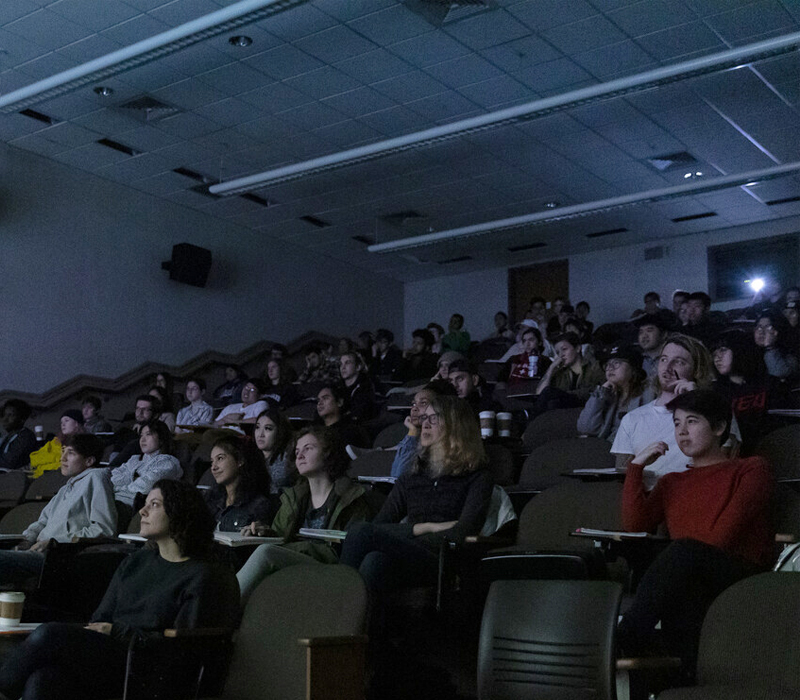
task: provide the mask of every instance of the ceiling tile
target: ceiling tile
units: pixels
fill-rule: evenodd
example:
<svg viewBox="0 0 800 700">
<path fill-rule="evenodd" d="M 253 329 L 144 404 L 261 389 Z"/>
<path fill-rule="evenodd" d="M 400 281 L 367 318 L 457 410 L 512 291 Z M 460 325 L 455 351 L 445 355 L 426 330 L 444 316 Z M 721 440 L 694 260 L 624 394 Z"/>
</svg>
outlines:
<svg viewBox="0 0 800 700">
<path fill-rule="evenodd" d="M 710 27 L 721 35 L 723 39 L 734 44 L 747 43 L 765 35 L 783 32 L 797 31 L 797 24 L 786 11 L 778 0 L 763 0 L 752 4 L 715 15 L 708 16 L 705 21 Z"/>
<path fill-rule="evenodd" d="M 608 20 L 602 17 L 593 17 L 550 29 L 543 33 L 545 38 L 563 52 L 567 54 L 573 54 L 594 49 L 624 41 L 627 37 Z"/>
<path fill-rule="evenodd" d="M 384 95 L 368 87 L 364 87 L 322 100 L 323 103 L 351 117 L 355 117 L 389 108 L 395 105 L 395 102 Z"/>
<path fill-rule="evenodd" d="M 290 11 L 283 12 L 256 23 L 257 26 L 286 41 L 293 41 L 318 32 L 333 26 L 337 23 L 335 19 L 310 4 L 305 4 L 294 8 Z"/>
<path fill-rule="evenodd" d="M 633 41 L 629 40 L 590 51 L 578 54 L 573 57 L 574 61 L 600 80 L 606 81 L 627 75 L 631 75 L 658 67 L 658 63 L 644 51 Z"/>
<path fill-rule="evenodd" d="M 5 31 L 5 29 L 0 29 L 0 43 L 3 53 L 0 53 L 0 66 L 4 67 L 17 66 L 23 62 L 49 53 L 49 49 L 37 45 L 16 34 Z"/>
<path fill-rule="evenodd" d="M 608 13 L 608 18 L 618 27 L 632 37 L 659 31 L 667 27 L 684 24 L 696 20 L 696 15 L 683 3 L 666 0 L 644 0 Z"/>
<path fill-rule="evenodd" d="M 692 23 L 656 32 L 637 38 L 637 42 L 647 51 L 656 58 L 663 61 L 682 59 L 697 53 L 707 53 L 713 50 L 721 51 L 727 48 L 714 32 L 701 22 Z"/>
<path fill-rule="evenodd" d="M 428 121 L 421 115 L 406 108 L 399 106 L 359 117 L 359 121 L 366 123 L 377 131 L 389 137 L 416 131 L 429 125 Z"/>
<path fill-rule="evenodd" d="M 185 75 L 196 75 L 235 63 L 235 58 L 227 53 L 216 49 L 215 45 L 210 41 L 205 41 L 185 48 L 159 60 L 160 65 Z"/>
<path fill-rule="evenodd" d="M 241 123 L 254 120 L 262 116 L 262 111 L 252 105 L 234 98 L 230 98 L 219 102 L 197 108 L 194 113 L 224 126 L 234 126 Z"/>
<path fill-rule="evenodd" d="M 31 82 L 42 80 L 58 73 L 74 67 L 73 62 L 58 53 L 50 52 L 21 64 L 18 68 L 19 72 L 23 73 L 31 78 Z"/>
<path fill-rule="evenodd" d="M 10 145 L 47 157 L 52 157 L 69 149 L 69 147 L 64 145 L 44 138 L 37 133 L 17 138 L 9 141 Z M 2 134 L 2 128 L 0 128 L 0 134 Z"/>
<path fill-rule="evenodd" d="M 169 29 L 169 25 L 156 19 L 149 15 L 140 15 L 127 21 L 111 27 L 102 31 L 102 34 L 118 44 L 126 46 L 130 45 L 142 40 L 152 37 Z"/>
<path fill-rule="evenodd" d="M 233 63 L 199 75 L 198 80 L 230 96 L 237 95 L 251 91 L 273 82 L 272 78 L 259 71 L 241 63 Z"/>
<path fill-rule="evenodd" d="M 430 66 L 424 70 L 432 76 L 449 87 L 454 88 L 501 76 L 501 70 L 476 54 L 466 56 Z"/>
<path fill-rule="evenodd" d="M 193 181 L 172 171 L 168 171 L 157 175 L 133 181 L 131 185 L 143 191 L 158 195 L 170 192 L 185 190 Z"/>
<path fill-rule="evenodd" d="M 292 45 L 285 44 L 243 60 L 244 63 L 278 80 L 290 78 L 322 67 L 323 63 Z"/>
<path fill-rule="evenodd" d="M 415 36 L 409 39 L 388 45 L 389 50 L 412 65 L 418 67 L 424 67 L 454 58 L 460 57 L 470 53 L 470 49 L 442 32 L 434 31 Z"/>
<path fill-rule="evenodd" d="M 404 103 L 446 91 L 447 87 L 420 70 L 383 81 L 372 84 L 374 88 L 399 103 Z"/>
<path fill-rule="evenodd" d="M 450 91 L 418 100 L 407 104 L 408 108 L 419 113 L 428 119 L 435 122 L 443 122 L 475 115 L 480 112 L 476 105 L 457 93 Z"/>
<path fill-rule="evenodd" d="M 216 102 L 225 98 L 226 94 L 196 79 L 192 78 L 173 83 L 161 89 L 147 91 L 156 98 L 166 103 L 190 110 L 207 103 Z"/>
<path fill-rule="evenodd" d="M 345 4 L 338 0 L 316 0 L 315 4 L 317 8 L 341 21 L 346 22 L 395 4 L 395 0 L 349 0 Z"/>
<path fill-rule="evenodd" d="M 51 8 L 53 12 L 75 23 L 88 28 L 96 32 L 130 19 L 139 14 L 137 10 L 119 0 L 103 0 L 102 10 L 98 12 L 98 6 L 96 0 L 65 0 L 54 4 Z"/>
<path fill-rule="evenodd" d="M 180 25 L 212 13 L 220 9 L 212 0 L 181 0 L 181 2 L 173 2 L 162 5 L 149 11 L 149 14 L 161 22 L 172 27 Z"/>
<path fill-rule="evenodd" d="M 131 157 L 123 153 L 103 146 L 96 143 L 92 143 L 79 148 L 74 149 L 55 155 L 54 159 L 66 164 L 70 165 L 83 169 L 94 170 L 107 165 L 120 162 Z"/>
<path fill-rule="evenodd" d="M 149 152 L 164 148 L 180 142 L 178 138 L 170 135 L 152 126 L 146 125 L 125 132 L 125 140 L 126 144 L 139 151 L 144 152 Z"/>
<path fill-rule="evenodd" d="M 96 141 L 103 136 L 94 131 L 68 123 L 59 123 L 37 134 L 47 140 L 72 148 L 85 145 Z"/>
<path fill-rule="evenodd" d="M 528 87 L 508 76 L 503 76 L 459 88 L 459 92 L 473 102 L 487 109 L 497 108 L 501 106 L 506 106 L 510 103 L 518 103 L 533 100 L 537 95 Z"/>
<path fill-rule="evenodd" d="M 206 134 L 219 129 L 221 127 L 216 123 L 198 116 L 192 113 L 183 113 L 161 120 L 157 123 L 157 127 L 169 134 L 185 138 L 192 138 Z"/>
<path fill-rule="evenodd" d="M 590 74 L 571 60 L 566 58 L 530 67 L 514 73 L 513 77 L 527 85 L 540 94 L 545 94 L 555 91 L 562 91 L 579 83 L 594 80 Z"/>
<path fill-rule="evenodd" d="M 313 101 L 310 97 L 282 82 L 276 82 L 238 96 L 241 100 L 265 112 L 276 113 Z"/>
<path fill-rule="evenodd" d="M 410 65 L 396 56 L 383 49 L 374 51 L 337 63 L 336 68 L 366 84 L 370 84 L 406 73 L 413 69 Z"/>
<path fill-rule="evenodd" d="M 140 127 L 141 123 L 129 116 L 108 108 L 97 110 L 80 117 L 75 118 L 72 122 L 111 137 L 115 136 L 126 131 Z"/>
<path fill-rule="evenodd" d="M 360 82 L 354 78 L 331 66 L 324 67 L 284 81 L 282 84 L 298 91 L 314 99 L 320 99 L 352 90 L 360 86 Z M 246 95 L 241 97 L 246 100 Z"/>
<path fill-rule="evenodd" d="M 58 49 L 58 53 L 66 58 L 74 65 L 78 65 L 100 57 L 117 50 L 122 47 L 106 37 L 98 34 L 93 34 L 91 36 Z"/>
<path fill-rule="evenodd" d="M 278 116 L 283 120 L 292 123 L 302 129 L 309 130 L 315 129 L 339 122 L 345 119 L 345 115 L 327 105 L 320 102 L 316 102 L 298 108 L 294 108 L 280 113 Z"/>
<path fill-rule="evenodd" d="M 598 15 L 597 10 L 584 0 L 571 0 L 567 2 L 560 0 L 523 0 L 507 7 L 507 11 L 523 22 L 535 32 L 543 32 L 550 28 L 565 24 L 570 24 L 579 20 Z"/>
<path fill-rule="evenodd" d="M 329 64 L 372 51 L 377 48 L 376 44 L 344 26 L 339 25 L 296 41 L 294 45 L 323 62 Z"/>
<path fill-rule="evenodd" d="M 396 4 L 385 9 L 363 16 L 348 23 L 351 28 L 380 45 L 391 44 L 434 31 L 433 26 L 420 16 L 412 12 L 402 4 Z"/>
<path fill-rule="evenodd" d="M 22 37 L 40 46 L 46 47 L 52 50 L 84 38 L 93 32 L 65 19 L 47 10 L 40 10 L 3 26 L 4 30 Z"/>
<path fill-rule="evenodd" d="M 551 45 L 537 37 L 530 36 L 483 50 L 481 54 L 499 68 L 508 72 L 515 72 L 528 66 L 554 60 L 561 57 L 561 53 Z"/>
<path fill-rule="evenodd" d="M 40 9 L 38 5 L 28 0 L 5 0 L 0 7 L 0 26 L 4 25 Z"/>
<path fill-rule="evenodd" d="M 502 8 L 494 11 L 485 12 L 444 27 L 445 31 L 453 37 L 471 48 L 478 50 L 505 43 L 530 35 L 531 30 Z"/>
<path fill-rule="evenodd" d="M 163 159 L 159 156 L 155 154 L 145 154 L 132 157 L 115 164 L 100 168 L 95 171 L 98 175 L 115 179 L 113 180 L 128 182 L 160 174 L 169 169 Z"/>
</svg>

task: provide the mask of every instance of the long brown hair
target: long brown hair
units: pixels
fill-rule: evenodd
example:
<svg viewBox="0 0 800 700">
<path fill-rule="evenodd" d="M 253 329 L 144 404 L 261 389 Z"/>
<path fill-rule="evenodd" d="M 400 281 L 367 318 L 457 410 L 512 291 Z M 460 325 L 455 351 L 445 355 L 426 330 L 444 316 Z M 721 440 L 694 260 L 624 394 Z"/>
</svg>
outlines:
<svg viewBox="0 0 800 700">
<path fill-rule="evenodd" d="M 692 337 L 682 334 L 674 333 L 667 336 L 662 347 L 663 348 L 670 344 L 674 344 L 684 349 L 690 354 L 692 361 L 692 374 L 691 381 L 694 381 L 698 388 L 709 388 L 715 377 L 715 371 L 711 354 L 702 342 Z M 658 396 L 664 391 L 660 383 L 657 372 L 652 383 Z"/>
<path fill-rule="evenodd" d="M 466 401 L 454 396 L 436 396 L 430 403 L 443 425 L 443 434 L 441 439 L 442 455 L 441 464 L 431 464 L 432 451 L 430 447 L 421 449 L 414 467 L 415 472 L 420 471 L 422 463 L 426 463 L 432 471 L 438 475 L 459 475 L 477 470 L 484 465 L 486 458 L 479 425 L 471 408 Z"/>
</svg>

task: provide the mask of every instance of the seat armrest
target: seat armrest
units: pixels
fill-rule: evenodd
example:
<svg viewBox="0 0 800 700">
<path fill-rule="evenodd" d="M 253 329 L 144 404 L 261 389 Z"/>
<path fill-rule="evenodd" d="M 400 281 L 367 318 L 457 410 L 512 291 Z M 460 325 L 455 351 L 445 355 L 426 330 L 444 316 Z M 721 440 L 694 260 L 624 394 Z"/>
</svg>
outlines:
<svg viewBox="0 0 800 700">
<path fill-rule="evenodd" d="M 232 634 L 232 630 L 228 628 L 183 628 L 179 629 L 169 628 L 164 630 L 163 636 L 166 638 L 179 638 L 216 637 L 224 637 Z"/>
<path fill-rule="evenodd" d="M 511 538 L 507 538 L 494 536 L 479 536 L 468 536 L 464 538 L 463 545 L 485 545 L 495 547 L 505 547 L 513 545 L 515 541 Z"/>
</svg>

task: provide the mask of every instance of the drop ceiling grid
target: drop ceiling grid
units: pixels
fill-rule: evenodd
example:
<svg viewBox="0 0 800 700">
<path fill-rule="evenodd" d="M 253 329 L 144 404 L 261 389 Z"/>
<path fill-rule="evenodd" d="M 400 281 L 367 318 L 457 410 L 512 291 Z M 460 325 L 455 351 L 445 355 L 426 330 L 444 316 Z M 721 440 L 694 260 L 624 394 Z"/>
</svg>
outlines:
<svg viewBox="0 0 800 700">
<path fill-rule="evenodd" d="M 622 74 L 654 65 L 668 48 L 683 56 L 719 48 L 718 41 L 745 41 L 748 29 L 726 38 L 725 29 L 740 26 L 743 8 L 712 14 L 680 3 L 646 2 L 601 12 L 585 2 L 503 3 L 504 7 L 437 31 L 400 5 L 385 2 L 340 4 L 320 1 L 251 26 L 264 39 L 256 51 L 238 55 L 220 39 L 114 80 L 130 92 L 161 85 L 156 95 L 169 103 L 171 94 L 192 112 L 149 126 L 97 109 L 99 103 L 80 95 L 49 104 L 78 127 L 83 139 L 95 133 L 118 138 L 154 157 L 121 162 L 118 178 L 152 186 L 160 178 L 173 183 L 169 173 L 176 164 L 198 164 L 229 177 L 283 162 L 314 156 L 529 99 L 539 94 L 535 75 L 547 73 L 544 89 L 610 77 L 609 65 Z M 480 177 L 486 187 L 484 202 L 442 197 L 431 210 L 445 223 L 516 211 L 542 199 L 524 183 L 532 170 L 543 189 L 576 200 L 628 188 L 637 181 L 652 186 L 663 178 L 641 165 L 642 154 L 653 155 L 664 145 L 703 143 L 707 157 L 716 157 L 721 148 L 741 159 L 753 148 L 741 136 L 719 139 L 709 146 L 708 136 L 721 120 L 717 114 L 682 138 L 688 118 L 685 114 L 668 125 L 634 107 L 634 100 L 609 103 L 596 111 L 600 120 L 584 126 L 583 136 L 596 146 L 582 149 L 578 134 L 557 137 L 552 145 L 517 126 L 522 146 L 543 159 L 534 165 L 508 143 L 492 153 L 480 144 L 439 168 L 435 152 L 417 152 L 411 171 L 385 160 L 336 173 L 321 192 L 299 182 L 273 188 L 287 199 L 316 206 L 316 211 L 345 213 L 325 200 L 345 201 L 365 177 L 373 180 L 374 209 L 424 201 L 424 193 L 473 190 Z M 65 1 L 47 9 L 79 27 L 67 31 L 69 41 L 51 60 L 59 63 L 92 51 L 91 39 L 128 44 L 158 25 L 173 26 L 193 12 L 201 14 L 231 2 L 169 3 L 125 0 L 114 4 L 113 13 L 83 26 L 79 20 L 86 3 Z M 76 136 L 74 153 L 58 152 L 59 159 L 83 168 L 111 172 L 120 153 L 101 154 Z M 244 211 L 256 205 L 226 204 L 191 194 L 179 198 L 214 214 L 268 220 L 261 213 Z M 797 30 L 797 20 L 776 0 L 744 6 L 748 13 L 765 8 L 772 20 L 761 32 Z M 14 145 L 58 149 L 67 145 L 48 138 L 47 129 L 25 126 Z M 10 19 L 15 32 L 52 33 L 53 19 L 41 26 Z M 763 127 L 764 137 L 788 143 L 790 134 Z M 27 71 L 44 71 L 47 61 L 29 57 Z M 513 166 L 507 184 L 498 178 L 503 162 Z M 384 203 L 380 198 L 380 183 L 396 184 Z M 544 25 L 533 20 L 546 5 L 549 9 Z M 275 134 L 283 134 L 284 144 L 270 149 Z M 791 86 L 792 69 L 784 70 L 782 82 Z M 149 12 L 136 18 L 126 7 Z M 680 39 L 674 29 L 685 29 L 686 41 Z M 258 153 L 249 156 L 248 139 Z M 427 36 L 437 49 L 427 51 Z M 700 27 L 715 35 L 712 42 Z"/>
</svg>

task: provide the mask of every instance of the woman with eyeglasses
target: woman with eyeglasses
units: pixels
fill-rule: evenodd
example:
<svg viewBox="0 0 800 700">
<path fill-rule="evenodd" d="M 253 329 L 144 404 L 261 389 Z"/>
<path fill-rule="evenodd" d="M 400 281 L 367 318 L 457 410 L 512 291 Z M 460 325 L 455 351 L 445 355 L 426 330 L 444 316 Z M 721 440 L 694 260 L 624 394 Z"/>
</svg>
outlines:
<svg viewBox="0 0 800 700">
<path fill-rule="evenodd" d="M 637 349 L 620 347 L 612 350 L 604 366 L 606 381 L 595 388 L 586 403 L 578 419 L 577 428 L 579 433 L 603 438 L 613 442 L 622 419 L 629 412 L 646 404 L 655 399 L 655 394 L 642 367 L 643 363 L 642 355 Z"/>
<path fill-rule="evenodd" d="M 439 396 L 433 398 L 421 414 L 418 455 L 412 469 L 399 477 L 379 513 L 372 522 L 355 524 L 344 541 L 340 562 L 359 570 L 372 594 L 380 601 L 391 589 L 431 584 L 436 581 L 439 563 L 438 551 L 443 540 L 461 541 L 465 536 L 478 534 L 485 520 L 493 487 L 492 480 L 484 466 L 485 456 L 479 426 L 468 403 L 453 396 Z"/>
<path fill-rule="evenodd" d="M 800 367 L 800 362 L 790 346 L 790 326 L 785 317 L 778 311 L 769 309 L 761 312 L 756 322 L 754 330 L 754 338 L 756 345 L 763 349 L 763 355 L 768 374 L 774 377 L 785 380 L 796 376 Z"/>
</svg>

